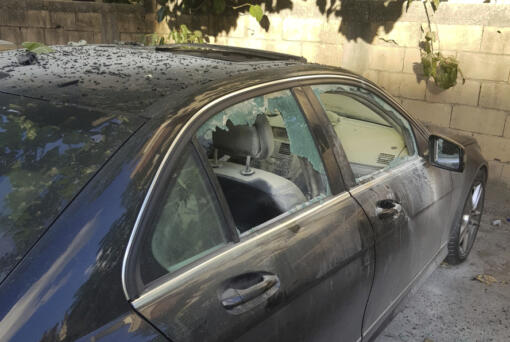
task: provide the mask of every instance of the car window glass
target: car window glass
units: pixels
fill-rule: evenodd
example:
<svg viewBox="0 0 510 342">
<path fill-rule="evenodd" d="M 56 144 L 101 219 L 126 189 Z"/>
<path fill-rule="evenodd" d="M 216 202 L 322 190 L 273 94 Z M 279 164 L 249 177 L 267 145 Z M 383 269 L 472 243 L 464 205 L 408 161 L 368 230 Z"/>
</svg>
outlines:
<svg viewBox="0 0 510 342">
<path fill-rule="evenodd" d="M 335 132 L 341 143 L 357 182 L 362 182 L 370 178 L 380 171 L 397 166 L 416 155 L 416 145 L 410 125 L 399 113 L 378 96 L 364 89 L 355 86 L 333 84 L 329 85 L 316 85 L 311 87 L 318 98 Z"/>
<path fill-rule="evenodd" d="M 243 233 L 281 215 L 290 213 L 323 199 L 330 194 L 330 190 L 321 158 L 308 127 L 306 120 L 290 90 L 285 90 L 253 98 L 234 105 L 218 113 L 199 128 L 196 135 L 198 140 L 208 155 L 209 161 L 222 189 L 239 232 Z"/>
<path fill-rule="evenodd" d="M 0 93 L 0 283 L 22 258 L 64 209 L 103 165 L 143 122 L 138 116 L 108 113 L 88 108 L 52 103 L 27 97 Z"/>
<path fill-rule="evenodd" d="M 150 231 L 143 245 L 144 249 L 140 268 L 143 281 L 147 283 L 168 272 L 173 272 L 222 246 L 227 242 L 224 232 L 224 221 L 213 190 L 206 176 L 201 169 L 200 161 L 192 148 L 188 148 L 177 163 L 177 167 L 172 173 L 165 194 L 161 198 L 161 203 L 149 223 Z"/>
</svg>

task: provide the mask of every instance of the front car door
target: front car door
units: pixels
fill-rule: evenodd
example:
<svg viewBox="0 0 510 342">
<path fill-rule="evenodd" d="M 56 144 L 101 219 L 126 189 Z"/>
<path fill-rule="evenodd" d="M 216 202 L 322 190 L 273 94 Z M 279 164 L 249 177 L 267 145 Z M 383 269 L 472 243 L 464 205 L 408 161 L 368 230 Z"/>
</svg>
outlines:
<svg viewBox="0 0 510 342">
<path fill-rule="evenodd" d="M 243 95 L 239 98 L 227 98 L 216 107 L 203 109 L 194 116 L 187 132 L 160 168 L 135 228 L 131 246 L 127 252 L 124 278 L 128 298 L 136 310 L 173 341 L 291 341 L 330 340 L 360 341 L 363 315 L 374 273 L 373 235 L 371 226 L 363 210 L 345 189 L 327 140 L 322 134 L 315 115 L 305 116 L 312 111 L 301 89 L 266 89 L 262 87 L 253 93 Z"/>
<path fill-rule="evenodd" d="M 310 100 L 323 119 L 330 136 L 339 141 L 338 156 L 344 177 L 350 185 L 350 193 L 363 208 L 374 228 L 376 252 L 376 269 L 374 283 L 368 303 L 363 326 L 363 337 L 370 338 L 377 330 L 416 281 L 432 263 L 444 258 L 444 242 L 453 217 L 450 197 L 452 188 L 450 172 L 433 167 L 419 152 L 419 145 L 424 146 L 423 139 L 405 116 L 389 103 L 390 99 L 366 84 L 354 82 L 350 84 L 327 83 L 310 85 L 307 91 Z"/>
</svg>

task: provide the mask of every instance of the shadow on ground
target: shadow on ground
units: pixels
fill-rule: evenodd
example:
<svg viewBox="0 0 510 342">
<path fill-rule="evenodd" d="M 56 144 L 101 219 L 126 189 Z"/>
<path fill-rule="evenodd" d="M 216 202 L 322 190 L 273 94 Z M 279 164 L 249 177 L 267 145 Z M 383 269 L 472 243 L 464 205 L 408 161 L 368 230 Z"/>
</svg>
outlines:
<svg viewBox="0 0 510 342">
<path fill-rule="evenodd" d="M 411 295 L 402 310 L 376 340 L 376 342 L 389 342 L 404 341 L 421 342 L 427 339 L 435 342 L 480 341 L 510 341 L 510 223 L 505 221 L 510 215 L 510 189 L 501 184 L 489 184 L 484 214 L 478 236 L 472 251 L 466 262 L 457 266 L 440 266 L 415 294 Z M 488 285 L 472 279 L 479 274 L 487 274 L 496 278 L 499 282 Z M 498 227 L 491 225 L 492 220 L 501 219 L 503 223 Z"/>
</svg>

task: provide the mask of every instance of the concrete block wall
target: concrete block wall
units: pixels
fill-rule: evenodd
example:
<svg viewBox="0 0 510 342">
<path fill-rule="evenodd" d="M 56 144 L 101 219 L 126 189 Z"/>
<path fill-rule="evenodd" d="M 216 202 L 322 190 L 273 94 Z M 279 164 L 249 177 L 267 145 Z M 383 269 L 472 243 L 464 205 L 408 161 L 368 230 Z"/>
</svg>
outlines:
<svg viewBox="0 0 510 342">
<path fill-rule="evenodd" d="M 213 38 L 214 43 L 271 50 L 304 56 L 311 62 L 345 67 L 360 74 L 377 83 L 399 99 L 405 107 L 423 121 L 446 127 L 458 132 L 476 137 L 480 144 L 484 155 L 490 161 L 490 177 L 510 183 L 510 4 L 491 4 L 441 3 L 439 11 L 432 16 L 433 29 L 439 33 L 440 47 L 443 54 L 457 57 L 466 80 L 447 90 L 440 89 L 430 80 L 425 80 L 421 69 L 419 43 L 427 26 L 427 21 L 421 2 L 414 2 L 407 12 L 403 9 L 397 19 L 388 20 L 384 15 L 374 16 L 370 12 L 370 4 L 376 1 L 368 1 L 367 22 L 353 23 L 344 23 L 350 31 L 359 32 L 358 39 L 347 39 L 338 28 L 349 16 L 325 18 L 313 2 L 295 1 L 292 10 L 281 11 L 278 15 L 269 15 L 270 27 L 267 32 L 249 15 L 239 17 L 236 28 L 228 32 L 223 32 Z M 365 6 L 357 6 L 361 11 Z"/>
<path fill-rule="evenodd" d="M 66 44 L 70 41 L 85 40 L 89 43 L 111 43 L 117 40 L 128 41 L 141 41 L 144 34 L 154 32 L 155 23 L 154 14 L 146 15 L 146 11 L 142 6 L 86 2 L 77 2 L 53 0 L 0 0 L 0 40 L 8 41 L 20 46 L 22 42 L 27 41 L 43 42 L 47 44 Z"/>
<path fill-rule="evenodd" d="M 491 164 L 490 178 L 510 181 L 510 4 L 474 4 L 441 2 L 439 10 L 432 18 L 434 28 L 438 33 L 443 54 L 457 56 L 467 81 L 445 91 L 436 87 L 432 81 L 424 79 L 421 70 L 418 44 L 427 21 L 421 2 L 413 2 L 408 11 L 398 8 L 383 0 L 358 0 L 355 5 L 345 9 L 338 4 L 329 17 L 323 15 L 314 1 L 293 0 L 292 8 L 268 15 L 270 26 L 266 32 L 250 15 L 240 15 L 236 27 L 227 32 L 209 32 L 213 43 L 277 51 L 304 56 L 311 62 L 345 67 L 374 81 L 401 100 L 404 106 L 422 120 L 475 136 L 481 144 L 482 151 Z M 56 0 L 0 0 L 0 41 L 10 41 L 19 46 L 24 41 L 40 41 L 49 44 L 63 44 L 84 39 L 91 43 L 110 43 L 116 41 L 141 41 L 144 34 L 155 32 L 168 33 L 166 24 L 156 24 L 155 1 L 146 1 L 145 8 L 140 6 Z M 211 17 L 189 17 L 188 26 L 199 29 L 206 22 L 209 31 L 215 26 Z"/>
</svg>

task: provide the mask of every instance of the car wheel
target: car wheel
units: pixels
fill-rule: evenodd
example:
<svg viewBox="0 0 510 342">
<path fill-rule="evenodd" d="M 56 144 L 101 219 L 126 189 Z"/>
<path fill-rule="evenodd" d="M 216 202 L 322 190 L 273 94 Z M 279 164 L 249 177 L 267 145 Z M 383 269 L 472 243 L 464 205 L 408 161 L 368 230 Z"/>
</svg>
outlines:
<svg viewBox="0 0 510 342">
<path fill-rule="evenodd" d="M 478 173 L 469 191 L 462 210 L 457 216 L 456 222 L 451 233 L 448 245 L 448 254 L 446 260 L 448 264 L 458 264 L 464 261 L 469 254 L 473 245 L 479 228 L 483 211 L 486 185 L 486 180 L 485 173 L 482 169 Z"/>
</svg>

